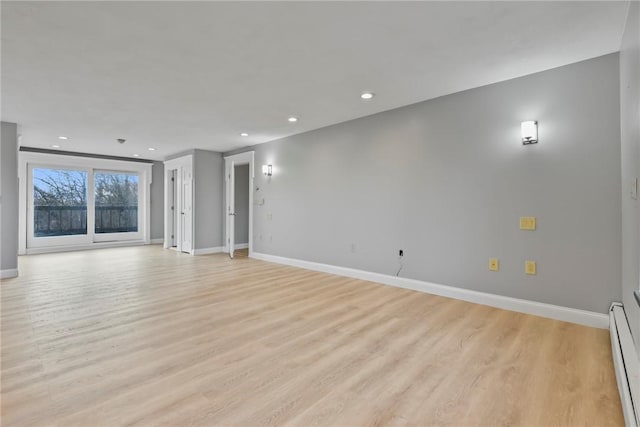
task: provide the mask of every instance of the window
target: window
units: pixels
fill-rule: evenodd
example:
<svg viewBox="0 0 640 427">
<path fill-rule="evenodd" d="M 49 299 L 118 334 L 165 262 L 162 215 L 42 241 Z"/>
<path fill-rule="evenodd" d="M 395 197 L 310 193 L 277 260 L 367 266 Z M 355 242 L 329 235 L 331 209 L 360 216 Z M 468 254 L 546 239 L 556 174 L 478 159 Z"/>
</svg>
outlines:
<svg viewBox="0 0 640 427">
<path fill-rule="evenodd" d="M 75 170 L 33 168 L 33 177 L 34 236 L 39 237 L 87 234 L 87 172 Z"/>
<path fill-rule="evenodd" d="M 116 160 L 73 157 L 40 153 L 20 153 L 20 176 L 24 177 L 26 184 L 21 190 L 21 217 L 27 221 L 21 221 L 21 253 L 41 252 L 48 248 L 79 247 L 90 246 L 96 243 L 127 241 L 148 243 L 150 222 L 149 197 L 151 178 L 151 164 Z"/>
<path fill-rule="evenodd" d="M 138 175 L 133 173 L 119 172 L 96 172 L 94 176 L 95 198 L 95 233 L 107 233 L 138 232 Z"/>
</svg>

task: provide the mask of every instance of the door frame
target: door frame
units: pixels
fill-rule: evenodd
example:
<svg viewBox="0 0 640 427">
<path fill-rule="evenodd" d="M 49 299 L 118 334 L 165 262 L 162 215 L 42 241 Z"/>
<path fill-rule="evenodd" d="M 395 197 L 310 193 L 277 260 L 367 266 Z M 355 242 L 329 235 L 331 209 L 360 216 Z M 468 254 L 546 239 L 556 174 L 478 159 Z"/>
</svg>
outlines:
<svg viewBox="0 0 640 427">
<path fill-rule="evenodd" d="M 192 183 L 191 187 L 192 195 L 192 208 L 195 204 L 195 193 L 194 195 L 195 184 L 193 178 L 193 155 L 187 155 L 174 159 L 168 160 L 164 162 L 164 240 L 163 248 L 168 249 L 172 247 L 171 236 L 173 216 L 171 211 L 170 190 L 173 186 L 171 179 L 172 175 L 170 171 L 175 170 L 179 171 L 175 175 L 177 194 L 175 195 L 175 211 L 180 212 L 182 208 L 180 195 L 182 191 L 182 168 L 190 168 L 192 172 Z M 194 250 L 195 224 L 194 217 L 195 209 L 191 209 L 191 248 L 182 248 L 182 223 L 181 225 L 182 216 L 177 216 L 178 222 L 174 236 L 177 250 L 181 252 L 186 252 L 194 255 Z"/>
<path fill-rule="evenodd" d="M 224 213 L 225 217 L 225 238 L 224 251 L 228 253 L 229 251 L 230 232 L 231 224 L 229 213 L 231 199 L 230 195 L 235 189 L 231 188 L 232 184 L 230 177 L 231 167 L 240 165 L 249 164 L 249 209 L 248 240 L 248 254 L 250 258 L 253 253 L 253 243 L 254 239 L 253 232 L 253 217 L 254 203 L 253 203 L 255 171 L 254 162 L 254 150 L 224 157 L 225 163 L 225 188 L 226 200 Z"/>
</svg>

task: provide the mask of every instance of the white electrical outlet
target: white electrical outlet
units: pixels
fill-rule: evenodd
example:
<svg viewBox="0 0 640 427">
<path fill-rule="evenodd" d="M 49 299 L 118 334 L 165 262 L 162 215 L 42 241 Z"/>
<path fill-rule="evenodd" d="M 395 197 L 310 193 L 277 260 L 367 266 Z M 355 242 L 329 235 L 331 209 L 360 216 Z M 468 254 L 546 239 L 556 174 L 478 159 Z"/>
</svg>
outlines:
<svg viewBox="0 0 640 427">
<path fill-rule="evenodd" d="M 638 177 L 634 177 L 631 184 L 631 194 L 630 194 L 632 199 L 637 200 L 638 196 Z"/>
</svg>

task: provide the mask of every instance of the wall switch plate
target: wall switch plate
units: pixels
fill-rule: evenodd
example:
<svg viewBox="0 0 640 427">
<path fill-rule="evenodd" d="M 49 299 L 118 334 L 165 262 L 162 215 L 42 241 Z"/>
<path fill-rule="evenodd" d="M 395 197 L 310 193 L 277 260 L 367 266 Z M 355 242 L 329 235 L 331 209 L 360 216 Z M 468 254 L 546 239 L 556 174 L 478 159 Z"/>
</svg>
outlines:
<svg viewBox="0 0 640 427">
<path fill-rule="evenodd" d="M 534 261 L 525 261 L 525 273 L 528 275 L 536 275 L 536 262 Z"/>
<path fill-rule="evenodd" d="M 631 184 L 631 198 L 635 200 L 639 199 L 638 198 L 638 177 L 634 177 Z"/>
<path fill-rule="evenodd" d="M 499 262 L 497 258 L 490 258 L 489 263 L 489 270 L 492 271 L 498 271 L 499 269 Z"/>
<path fill-rule="evenodd" d="M 520 229 L 523 230 L 535 230 L 536 228 L 536 218 L 534 217 L 520 217 Z"/>
</svg>

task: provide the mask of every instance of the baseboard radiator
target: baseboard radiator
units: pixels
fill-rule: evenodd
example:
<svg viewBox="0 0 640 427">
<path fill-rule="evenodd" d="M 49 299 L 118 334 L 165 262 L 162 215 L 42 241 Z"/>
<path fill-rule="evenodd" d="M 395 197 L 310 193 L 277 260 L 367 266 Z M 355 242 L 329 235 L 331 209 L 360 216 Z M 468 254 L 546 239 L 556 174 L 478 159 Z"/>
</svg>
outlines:
<svg viewBox="0 0 640 427">
<path fill-rule="evenodd" d="M 613 357 L 618 387 L 622 404 L 626 427 L 640 427 L 640 364 L 631 333 L 622 304 L 618 303 L 613 303 L 610 308 L 610 331 Z"/>
</svg>

